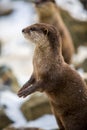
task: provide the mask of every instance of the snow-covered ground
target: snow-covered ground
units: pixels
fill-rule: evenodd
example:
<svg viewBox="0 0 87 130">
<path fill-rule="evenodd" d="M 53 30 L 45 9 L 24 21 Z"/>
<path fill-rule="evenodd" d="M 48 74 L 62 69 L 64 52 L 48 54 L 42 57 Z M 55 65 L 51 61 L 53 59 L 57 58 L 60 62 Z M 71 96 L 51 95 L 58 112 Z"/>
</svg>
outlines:
<svg viewBox="0 0 87 130">
<path fill-rule="evenodd" d="M 15 122 L 12 126 L 19 127 L 23 127 L 21 126 L 26 127 L 35 127 L 42 128 L 47 130 L 47 129 L 51 130 L 52 129 L 57 128 L 57 124 L 55 119 L 53 115 L 45 115 L 41 117 L 36 120 L 28 122 L 27 122 L 25 118 L 20 110 L 20 108 L 21 104 L 27 100 L 28 98 L 29 100 L 29 97 L 24 99 L 22 98 L 20 98 L 15 94 L 9 91 L 5 91 L 3 92 L 4 91 L 0 92 L 0 106 L 3 106 L 1 107 L 5 106 L 5 110 L 6 114 L 11 120 Z"/>
<path fill-rule="evenodd" d="M 25 27 L 38 21 L 37 20 L 37 19 L 33 5 L 22 1 L 15 1 L 11 3 L 11 7 L 12 5 L 14 9 L 14 12 L 10 15 L 5 17 L 1 17 L 0 20 L 0 41 L 4 42 L 3 43 L 3 47 L 2 50 L 3 50 L 2 55 L 0 58 L 0 65 L 5 64 L 11 67 L 13 71 L 21 85 L 28 79 L 32 72 L 32 58 L 34 47 L 34 45 L 30 43 L 29 43 L 24 39 L 22 35 L 21 30 Z M 0 92 L 0 106 L 6 106 L 5 111 L 8 116 L 14 121 L 16 126 L 21 126 L 21 125 L 41 127 L 41 128 L 48 129 L 56 128 L 57 127 L 56 122 L 53 115 L 46 115 L 34 121 L 32 121 L 28 123 L 20 111 L 20 106 L 26 99 L 20 99 L 14 94 L 8 91 Z M 68 10 L 71 15 L 75 18 L 82 20 L 82 21 L 86 20 L 87 22 L 87 11 L 83 9 L 83 7 L 81 3 L 77 0 L 56 0 L 59 6 L 61 6 L 63 9 Z M 78 50 L 78 55 L 75 55 L 73 59 L 76 61 L 80 62 L 86 58 L 87 58 L 87 48 L 81 47 Z M 80 73 L 83 74 L 83 73 L 80 69 Z M 5 3 L 7 0 L 4 0 Z M 45 127 L 44 125 L 45 122 Z"/>
</svg>

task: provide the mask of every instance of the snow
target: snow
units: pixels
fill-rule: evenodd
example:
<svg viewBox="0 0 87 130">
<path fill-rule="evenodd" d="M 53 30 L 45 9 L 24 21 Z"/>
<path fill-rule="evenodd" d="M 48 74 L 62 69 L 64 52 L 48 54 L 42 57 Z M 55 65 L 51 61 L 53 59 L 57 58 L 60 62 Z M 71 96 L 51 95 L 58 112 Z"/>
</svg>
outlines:
<svg viewBox="0 0 87 130">
<path fill-rule="evenodd" d="M 73 63 L 74 62 L 80 63 L 84 61 L 87 57 L 87 47 L 83 46 L 79 46 L 81 47 L 78 47 L 77 54 L 74 54 L 72 61 L 73 59 Z"/>
<path fill-rule="evenodd" d="M 42 128 L 46 130 L 48 129 L 49 130 L 51 129 L 58 128 L 56 121 L 53 115 L 45 115 L 41 117 L 34 121 L 30 121 L 27 125 L 27 127 L 35 127 Z M 44 124 L 45 124 L 45 125 L 44 126 Z"/>
<path fill-rule="evenodd" d="M 7 90 L 5 91 L 0 92 L 0 105 L 1 107 L 5 106 L 5 111 L 7 116 L 14 122 L 15 122 L 15 126 L 21 126 L 26 124 L 26 120 L 23 115 L 21 111 L 20 112 L 20 107 L 23 102 L 27 100 L 27 97 L 26 99 L 20 98 L 15 94 Z"/>
<path fill-rule="evenodd" d="M 57 4 L 65 10 L 67 10 L 70 14 L 71 16 L 78 20 L 83 21 L 87 21 L 87 12 L 84 8 L 80 1 L 78 0 L 56 0 Z"/>
<path fill-rule="evenodd" d="M 29 97 L 24 99 L 25 98 L 20 98 L 15 94 L 7 90 L 6 91 L 2 92 L 4 91 L 0 92 L 0 105 L 1 107 L 5 106 L 5 109 L 4 107 L 7 116 L 15 123 L 11 126 L 19 127 L 23 127 L 21 126 L 26 127 L 37 127 L 45 129 L 48 129 L 57 128 L 57 124 L 55 119 L 53 115 L 45 115 L 41 117 L 36 120 L 28 122 L 26 120 L 23 114 L 20 110 L 20 108 L 23 102 L 25 102 L 28 98 L 29 100 Z"/>
</svg>

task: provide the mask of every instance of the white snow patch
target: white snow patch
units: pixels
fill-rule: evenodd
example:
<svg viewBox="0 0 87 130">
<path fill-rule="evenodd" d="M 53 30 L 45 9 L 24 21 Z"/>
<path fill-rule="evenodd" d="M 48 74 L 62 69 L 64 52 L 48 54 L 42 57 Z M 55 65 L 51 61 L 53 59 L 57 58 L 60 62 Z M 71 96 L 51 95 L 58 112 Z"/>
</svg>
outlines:
<svg viewBox="0 0 87 130">
<path fill-rule="evenodd" d="M 20 107 L 24 101 L 25 102 L 27 99 L 28 98 L 22 99 L 24 98 L 20 98 L 15 94 L 11 92 L 6 90 L 7 91 L 2 92 L 4 91 L 0 92 L 0 106 L 3 106 L 1 107 L 5 106 L 5 111 L 7 116 L 14 122 L 15 126 L 22 126 L 26 124 L 26 120 L 23 115 L 21 111 L 20 112 Z"/>
<path fill-rule="evenodd" d="M 80 1 L 78 0 L 56 0 L 57 4 L 62 8 L 68 11 L 72 17 L 73 17 L 78 20 L 83 21 L 87 21 L 87 12 L 84 8 Z"/>
</svg>

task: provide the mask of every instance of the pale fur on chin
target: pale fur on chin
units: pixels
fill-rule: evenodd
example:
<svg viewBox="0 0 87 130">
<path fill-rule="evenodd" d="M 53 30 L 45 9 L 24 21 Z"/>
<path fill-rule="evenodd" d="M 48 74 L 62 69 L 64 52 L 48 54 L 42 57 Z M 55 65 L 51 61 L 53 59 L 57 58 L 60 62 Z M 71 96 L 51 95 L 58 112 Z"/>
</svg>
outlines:
<svg viewBox="0 0 87 130">
<path fill-rule="evenodd" d="M 30 40 L 35 43 L 42 43 L 42 41 L 45 42 L 47 41 L 47 37 L 42 33 L 38 33 L 34 31 L 31 31 L 30 34 L 26 33 L 23 33 L 24 37 L 29 40 Z"/>
<path fill-rule="evenodd" d="M 29 34 L 27 33 L 23 33 L 24 38 L 26 39 L 30 39 L 29 36 Z"/>
</svg>

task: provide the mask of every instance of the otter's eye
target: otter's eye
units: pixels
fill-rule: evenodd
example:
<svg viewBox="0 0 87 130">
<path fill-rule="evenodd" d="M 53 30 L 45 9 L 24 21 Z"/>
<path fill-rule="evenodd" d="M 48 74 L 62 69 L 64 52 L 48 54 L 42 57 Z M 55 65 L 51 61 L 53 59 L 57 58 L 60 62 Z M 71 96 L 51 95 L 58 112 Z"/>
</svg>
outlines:
<svg viewBox="0 0 87 130">
<path fill-rule="evenodd" d="M 30 31 L 36 31 L 36 29 L 34 28 L 30 28 Z"/>
<path fill-rule="evenodd" d="M 44 29 L 44 34 L 47 35 L 48 33 L 48 29 Z"/>
</svg>

